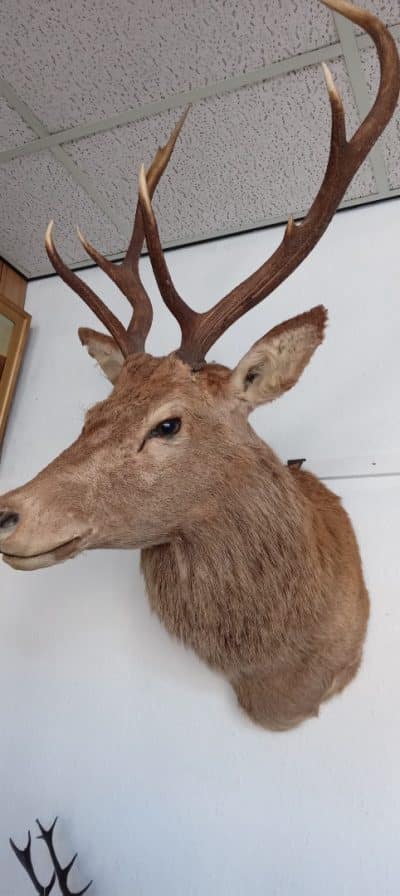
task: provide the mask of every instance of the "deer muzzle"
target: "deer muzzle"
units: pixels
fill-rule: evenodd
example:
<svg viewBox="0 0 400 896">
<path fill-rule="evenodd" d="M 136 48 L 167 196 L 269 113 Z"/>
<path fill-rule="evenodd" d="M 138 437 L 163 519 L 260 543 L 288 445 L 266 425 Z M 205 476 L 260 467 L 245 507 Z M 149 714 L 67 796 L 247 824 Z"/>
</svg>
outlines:
<svg viewBox="0 0 400 896">
<path fill-rule="evenodd" d="M 0 498 L 0 549 L 4 562 L 17 570 L 34 570 L 54 565 L 75 556 L 88 546 L 90 530 L 82 531 L 82 525 L 77 522 L 71 514 L 62 514 L 56 501 L 43 503 L 29 485 Z"/>
</svg>

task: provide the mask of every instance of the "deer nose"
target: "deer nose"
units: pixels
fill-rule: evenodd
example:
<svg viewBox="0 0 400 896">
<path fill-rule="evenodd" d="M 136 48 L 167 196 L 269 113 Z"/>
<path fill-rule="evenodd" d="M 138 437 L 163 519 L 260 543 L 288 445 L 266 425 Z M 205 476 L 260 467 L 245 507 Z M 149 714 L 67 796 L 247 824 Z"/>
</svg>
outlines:
<svg viewBox="0 0 400 896">
<path fill-rule="evenodd" d="M 19 514 L 15 512 L 9 511 L 0 511 L 0 538 L 5 535 L 9 535 L 16 527 L 19 521 Z"/>
</svg>

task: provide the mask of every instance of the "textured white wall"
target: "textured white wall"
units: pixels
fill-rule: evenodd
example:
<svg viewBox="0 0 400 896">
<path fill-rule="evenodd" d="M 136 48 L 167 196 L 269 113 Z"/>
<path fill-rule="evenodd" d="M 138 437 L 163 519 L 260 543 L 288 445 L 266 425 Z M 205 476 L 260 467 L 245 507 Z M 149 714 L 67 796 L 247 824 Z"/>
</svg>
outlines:
<svg viewBox="0 0 400 896">
<path fill-rule="evenodd" d="M 79 849 L 79 869 L 70 879 L 77 888 L 93 876 L 97 896 L 231 896 L 277 894 L 281 896 L 336 896 L 340 892 L 354 896 L 399 895 L 398 833 L 400 818 L 400 710 L 395 685 L 398 680 L 400 627 L 398 550 L 400 477 L 335 479 L 331 487 L 343 496 L 359 535 L 372 602 L 372 616 L 363 668 L 353 686 L 323 709 L 319 718 L 288 734 L 270 734 L 252 725 L 239 711 L 227 684 L 167 635 L 148 609 L 136 553 L 94 552 L 53 569 L 24 574 L 0 567 L 0 706 L 1 732 L 0 896 L 24 896 L 34 890 L 8 848 L 10 833 L 21 845 L 37 814 L 45 824 L 60 814 L 58 842 L 63 859 Z M 284 457 L 304 456 L 321 475 L 340 477 L 351 473 L 400 472 L 398 252 L 400 201 L 339 214 L 315 253 L 275 296 L 228 333 L 211 355 L 233 364 L 263 332 L 280 320 L 323 301 L 329 309 L 331 322 L 325 342 L 296 389 L 253 417 L 256 427 Z M 78 326 L 93 324 L 90 313 L 56 278 L 30 284 L 27 307 L 33 316 L 33 330 L 6 439 L 0 470 L 1 491 L 29 478 L 78 434 L 84 409 L 109 389 L 74 335 Z M 178 287 L 199 308 L 204 308 L 270 254 L 282 231 L 271 230 L 168 254 Z M 149 346 L 156 354 L 170 350 L 176 342 L 176 324 L 157 303 L 156 322 Z M 84 274 L 127 318 L 125 307 L 99 271 Z M 46 877 L 45 848 L 37 843 L 38 867 Z M 152 283 L 145 261 L 146 282 Z"/>
</svg>

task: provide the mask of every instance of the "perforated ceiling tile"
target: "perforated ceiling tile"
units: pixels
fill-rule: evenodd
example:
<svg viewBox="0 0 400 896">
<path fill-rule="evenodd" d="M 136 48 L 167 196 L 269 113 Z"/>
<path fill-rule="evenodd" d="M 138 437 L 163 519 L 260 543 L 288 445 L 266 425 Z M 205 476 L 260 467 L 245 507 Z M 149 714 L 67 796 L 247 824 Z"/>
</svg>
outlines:
<svg viewBox="0 0 400 896">
<path fill-rule="evenodd" d="M 400 187 L 400 107 L 398 103 L 395 113 L 382 136 L 378 142 L 378 146 L 383 150 L 390 187 L 394 189 Z M 379 78 L 379 65 L 375 53 L 371 50 L 365 50 L 361 52 L 361 59 L 364 73 L 371 96 L 371 101 L 375 96 L 378 88 Z M 400 51 L 400 40 L 396 43 Z"/>
<path fill-rule="evenodd" d="M 31 276 L 52 271 L 44 247 L 44 233 L 50 219 L 54 218 L 56 222 L 55 234 L 58 248 L 66 261 L 71 262 L 82 257 L 82 250 L 75 236 L 75 223 L 80 222 L 83 229 L 90 230 L 96 243 L 102 251 L 115 252 L 120 250 L 121 241 L 113 225 L 108 222 L 79 186 L 74 183 L 60 164 L 50 153 L 45 152 L 20 158 L 0 166 L 0 190 L 2 210 L 0 218 L 0 255 Z"/>
<path fill-rule="evenodd" d="M 10 107 L 4 98 L 0 97 L 0 152 L 12 148 L 30 141 L 34 139 L 35 135 L 32 130 L 28 127 L 15 110 Z"/>
<path fill-rule="evenodd" d="M 253 226 L 272 216 L 287 216 L 291 211 L 298 212 L 309 206 L 320 184 L 327 159 L 330 130 L 330 108 L 326 89 L 320 67 L 310 67 L 296 74 L 292 74 L 218 98 L 212 98 L 192 108 L 155 201 L 164 241 L 199 239 L 221 230 L 235 230 Z M 179 113 L 175 111 L 137 122 L 109 133 L 87 138 L 64 147 L 79 166 L 89 174 L 110 205 L 128 221 L 132 220 L 140 162 L 148 165 L 158 143 L 164 142 Z M 338 61 L 330 67 L 343 95 L 347 111 L 348 133 L 352 133 L 358 122 L 353 98 L 342 61 Z M 367 162 L 351 186 L 347 196 L 362 196 L 374 191 L 373 175 Z"/>
<path fill-rule="evenodd" d="M 85 0 L 49 0 L 43 3 L 36 0 L 4 0 L 2 7 L 0 37 L 0 74 L 8 80 L 41 120 L 53 131 L 87 120 L 95 120 L 142 104 L 221 79 L 337 41 L 337 36 L 331 13 L 317 0 L 245 0 L 172 0 L 168 3 L 158 0 Z"/>
</svg>

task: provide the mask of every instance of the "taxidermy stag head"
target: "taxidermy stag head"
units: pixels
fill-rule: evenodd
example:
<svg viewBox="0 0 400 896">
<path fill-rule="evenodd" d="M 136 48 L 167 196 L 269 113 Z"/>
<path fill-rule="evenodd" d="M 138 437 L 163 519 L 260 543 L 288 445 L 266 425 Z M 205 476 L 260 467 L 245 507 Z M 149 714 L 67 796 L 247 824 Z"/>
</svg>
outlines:
<svg viewBox="0 0 400 896">
<path fill-rule="evenodd" d="M 338 498 L 307 471 L 285 467 L 248 424 L 248 415 L 256 406 L 274 400 L 293 387 L 323 339 L 327 311 L 320 305 L 274 328 L 256 342 L 233 370 L 204 360 L 209 350 L 227 328 L 272 292 L 301 263 L 322 236 L 353 177 L 393 114 L 400 87 L 399 59 L 393 38 L 377 18 L 344 0 L 325 0 L 325 4 L 368 31 L 377 48 L 381 70 L 380 87 L 373 107 L 352 138 L 347 141 L 343 105 L 326 65 L 324 69 L 332 113 L 331 147 L 325 177 L 307 216 L 298 224 L 290 218 L 281 245 L 263 265 L 204 314 L 189 308 L 174 286 L 162 250 L 151 198 L 169 159 L 183 123 L 184 115 L 165 146 L 158 150 L 146 174 L 142 168 L 133 233 L 125 259 L 120 267 L 108 261 L 79 233 L 87 254 L 120 288 L 134 309 L 126 330 L 110 310 L 62 260 L 54 245 L 51 224 L 46 235 L 46 249 L 56 271 L 88 305 L 111 335 L 80 329 L 80 339 L 114 385 L 111 395 L 89 411 L 80 437 L 32 481 L 0 498 L 0 534 L 4 560 L 15 569 L 32 570 L 58 563 L 92 548 L 139 548 L 142 552 L 142 567 L 151 604 L 170 632 L 192 647 L 206 662 L 226 675 L 236 692 L 240 704 L 253 720 L 268 728 L 287 729 L 318 713 L 321 702 L 340 690 L 354 677 L 360 662 L 369 606 L 356 540 L 350 522 Z M 145 239 L 161 296 L 181 327 L 181 347 L 162 358 L 150 356 L 144 346 L 152 321 L 152 305 L 139 276 L 139 258 Z"/>
</svg>

